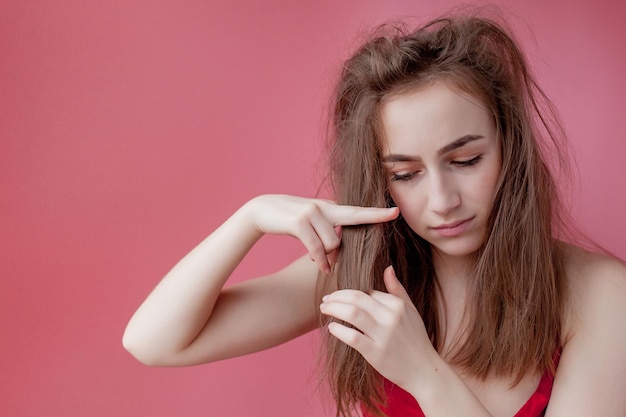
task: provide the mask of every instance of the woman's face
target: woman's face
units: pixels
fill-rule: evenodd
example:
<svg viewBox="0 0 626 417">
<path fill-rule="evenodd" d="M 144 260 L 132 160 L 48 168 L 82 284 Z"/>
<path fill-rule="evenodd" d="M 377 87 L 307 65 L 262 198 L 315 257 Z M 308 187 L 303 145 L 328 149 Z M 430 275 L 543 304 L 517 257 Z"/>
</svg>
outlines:
<svg viewBox="0 0 626 417">
<path fill-rule="evenodd" d="M 391 195 L 407 223 L 417 234 L 430 243 L 439 256 L 468 256 L 478 250 L 486 238 L 487 221 L 492 206 L 501 169 L 501 152 L 493 118 L 482 102 L 473 96 L 451 87 L 446 82 L 436 82 L 416 91 L 392 97 L 383 104 L 381 110 L 381 119 L 384 132 L 383 159 L 389 178 Z"/>
</svg>

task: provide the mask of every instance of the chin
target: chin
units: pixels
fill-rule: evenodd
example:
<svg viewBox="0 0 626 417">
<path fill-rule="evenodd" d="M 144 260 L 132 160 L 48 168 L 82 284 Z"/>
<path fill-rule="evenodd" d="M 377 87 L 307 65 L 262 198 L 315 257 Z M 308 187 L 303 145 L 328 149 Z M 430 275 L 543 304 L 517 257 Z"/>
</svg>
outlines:
<svg viewBox="0 0 626 417">
<path fill-rule="evenodd" d="M 451 238 L 450 241 L 444 242 L 431 242 L 431 245 L 434 251 L 438 252 L 441 256 L 454 257 L 467 257 L 473 255 L 480 249 L 482 242 L 473 241 L 469 242 L 454 241 Z"/>
</svg>

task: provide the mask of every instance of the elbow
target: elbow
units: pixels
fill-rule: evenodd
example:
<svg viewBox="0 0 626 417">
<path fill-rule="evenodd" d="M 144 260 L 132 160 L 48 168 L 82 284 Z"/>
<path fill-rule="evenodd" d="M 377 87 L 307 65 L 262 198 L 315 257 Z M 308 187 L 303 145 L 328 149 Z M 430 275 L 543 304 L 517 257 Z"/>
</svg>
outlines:
<svg viewBox="0 0 626 417">
<path fill-rule="evenodd" d="M 159 354 L 154 348 L 154 345 L 137 337 L 126 329 L 122 338 L 122 347 L 137 360 L 144 365 L 152 367 L 157 367 L 168 366 L 163 355 Z"/>
<path fill-rule="evenodd" d="M 147 333 L 138 328 L 129 326 L 126 329 L 122 337 L 122 346 L 131 356 L 144 365 L 152 367 L 175 367 L 195 365 L 205 363 L 216 361 L 215 355 L 211 355 L 206 349 L 201 353 L 189 346 L 183 347 L 172 345 L 172 340 Z"/>
</svg>

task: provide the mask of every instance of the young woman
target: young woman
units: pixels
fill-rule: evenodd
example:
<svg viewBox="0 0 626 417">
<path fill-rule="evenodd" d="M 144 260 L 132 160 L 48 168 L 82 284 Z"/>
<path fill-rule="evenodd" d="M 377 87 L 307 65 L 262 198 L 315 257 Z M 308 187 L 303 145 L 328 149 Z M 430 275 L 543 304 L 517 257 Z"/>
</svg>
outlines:
<svg viewBox="0 0 626 417">
<path fill-rule="evenodd" d="M 347 416 L 360 407 L 365 415 L 414 416 L 626 416 L 626 267 L 618 260 L 583 250 L 562 240 L 566 236 L 554 181 L 547 166 L 559 152 L 559 127 L 550 125 L 551 107 L 526 67 L 522 53 L 504 29 L 493 21 L 476 16 L 436 20 L 410 33 L 396 31 L 375 37 L 345 63 L 336 94 L 330 164 L 336 202 L 279 195 L 263 195 L 248 202 L 173 268 L 135 313 L 124 334 L 124 346 L 139 360 L 149 365 L 170 366 L 198 364 L 250 353 L 282 343 L 320 326 L 326 329 L 327 376 L 337 403 L 337 414 Z M 235 267 L 263 234 L 285 234 L 298 238 L 309 254 L 274 274 L 222 288 Z"/>
</svg>

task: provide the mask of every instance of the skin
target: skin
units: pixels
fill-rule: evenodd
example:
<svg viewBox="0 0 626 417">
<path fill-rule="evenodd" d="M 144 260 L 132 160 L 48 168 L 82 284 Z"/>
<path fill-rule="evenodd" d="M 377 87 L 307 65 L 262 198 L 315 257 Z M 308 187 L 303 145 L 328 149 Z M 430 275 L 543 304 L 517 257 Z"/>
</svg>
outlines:
<svg viewBox="0 0 626 417">
<path fill-rule="evenodd" d="M 492 205 L 501 168 L 500 148 L 493 118 L 479 101 L 468 95 L 456 91 L 441 83 L 436 83 L 414 93 L 390 98 L 382 108 L 381 113 L 385 136 L 383 158 L 389 174 L 391 195 L 410 227 L 419 235 L 430 243 L 438 259 L 464 258 L 478 250 L 485 239 L 487 220 Z M 441 227 L 454 225 L 464 222 L 455 228 Z"/>
<path fill-rule="evenodd" d="M 402 177 L 407 180 L 391 181 L 391 194 L 399 208 L 387 209 L 340 206 L 328 201 L 276 195 L 259 196 L 247 203 L 185 257 L 161 281 L 131 318 L 122 343 L 139 361 L 156 366 L 184 366 L 215 361 L 272 347 L 315 328 L 322 313 L 353 323 L 357 330 L 334 323 L 329 326 L 329 332 L 361 353 L 382 375 L 415 396 L 427 416 L 513 416 L 535 389 L 540 375 L 529 374 L 512 389 L 508 379 L 476 380 L 446 362 L 445 348 L 440 353 L 430 344 L 422 320 L 391 267 L 383 272 L 387 292 L 334 291 L 329 294 L 317 293 L 318 280 L 325 279 L 340 241 L 336 228 L 344 225 L 386 222 L 402 214 L 413 229 L 432 244 L 436 268 L 446 306 L 446 333 L 453 335 L 462 330 L 467 258 L 485 238 L 485 217 L 491 204 L 500 167 L 499 147 L 490 118 L 479 100 L 440 83 L 386 101 L 382 110 L 385 155 L 410 155 L 411 161 L 386 161 L 390 179 Z M 546 417 L 626 416 L 626 397 L 623 393 L 626 356 L 626 267 L 616 260 L 568 246 L 566 256 L 567 310 L 561 335 L 563 351 Z M 250 249 L 264 234 L 286 234 L 300 240 L 309 254 L 276 273 L 223 288 L 230 274 Z M 460 220 L 470 220 L 461 232 L 446 237 L 432 228 Z M 466 135 L 482 137 L 442 153 L 438 150 Z M 479 162 L 465 166 L 456 163 L 471 160 L 481 154 Z"/>
</svg>

